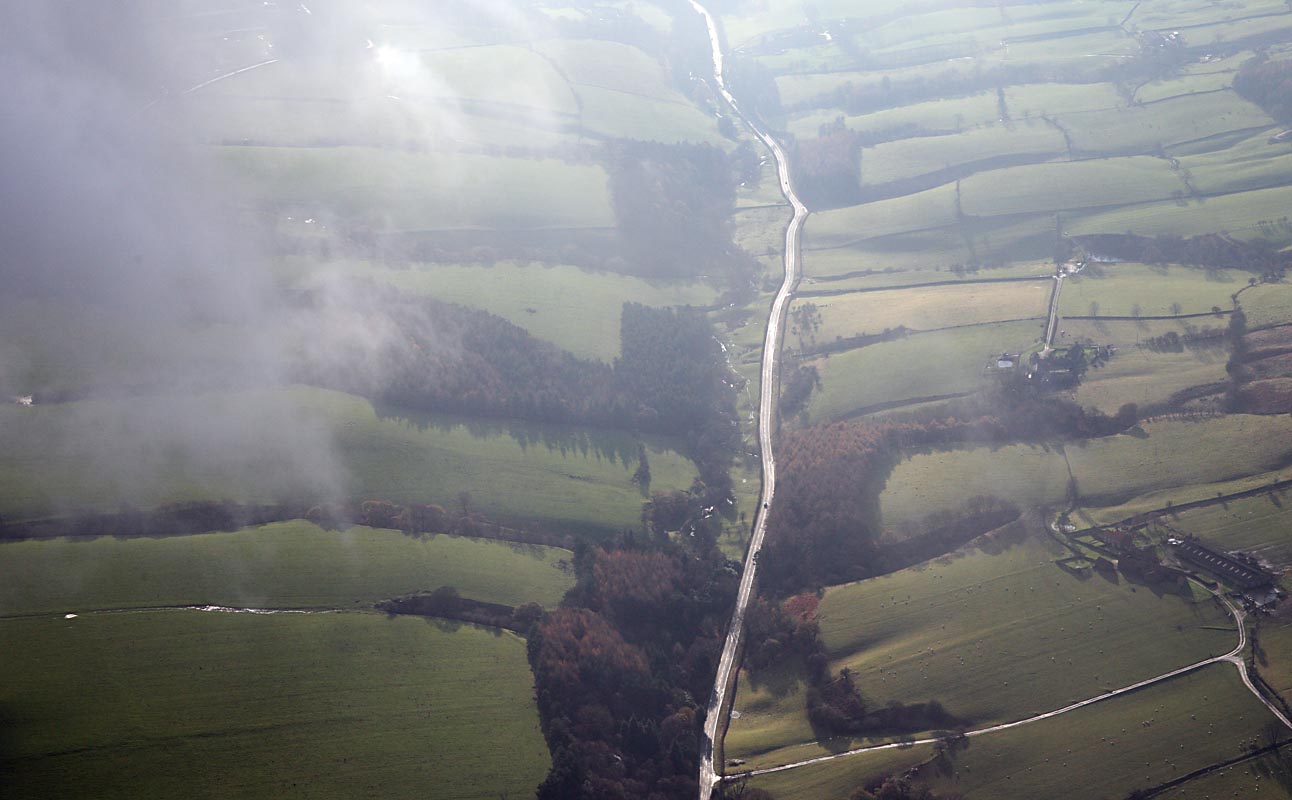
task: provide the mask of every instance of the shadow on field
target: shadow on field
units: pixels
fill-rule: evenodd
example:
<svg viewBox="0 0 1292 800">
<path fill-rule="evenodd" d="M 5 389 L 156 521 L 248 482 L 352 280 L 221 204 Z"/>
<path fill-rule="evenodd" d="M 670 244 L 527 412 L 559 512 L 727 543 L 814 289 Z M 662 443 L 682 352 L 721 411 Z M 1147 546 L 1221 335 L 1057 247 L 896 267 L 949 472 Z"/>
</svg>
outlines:
<svg viewBox="0 0 1292 800">
<path fill-rule="evenodd" d="M 17 727 L 14 717 L 9 708 L 0 703 L 0 790 L 10 784 L 13 764 L 17 757 Z M 0 796 L 4 793 L 0 791 Z"/>
<path fill-rule="evenodd" d="M 778 699 L 798 690 L 806 681 L 806 666 L 800 658 L 789 659 L 773 668 L 766 668 L 755 671 L 744 670 L 743 677 L 751 688 L 760 691 L 766 691 Z"/>
</svg>

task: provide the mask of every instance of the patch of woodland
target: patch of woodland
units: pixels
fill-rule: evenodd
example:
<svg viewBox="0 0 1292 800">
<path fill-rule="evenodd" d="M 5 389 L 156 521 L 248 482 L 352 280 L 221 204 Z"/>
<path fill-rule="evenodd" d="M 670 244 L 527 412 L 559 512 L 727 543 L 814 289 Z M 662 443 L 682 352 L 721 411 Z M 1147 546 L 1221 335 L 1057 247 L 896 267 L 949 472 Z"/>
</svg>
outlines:
<svg viewBox="0 0 1292 800">
<path fill-rule="evenodd" d="M 626 302 L 621 313 L 621 354 L 612 365 L 578 357 L 491 313 L 429 298 L 409 296 L 388 288 L 357 282 L 345 290 L 345 304 L 340 310 L 353 325 L 384 333 L 368 346 L 355 347 L 342 340 L 306 356 L 298 376 L 302 382 L 357 394 L 401 409 L 623 429 L 683 437 L 686 454 L 696 461 L 704 484 L 725 497 L 730 495 L 728 468 L 739 439 L 732 375 L 707 315 L 694 307 L 657 308 Z M 301 302 L 319 307 L 325 300 L 306 296 Z"/>
<path fill-rule="evenodd" d="M 728 284 L 747 283 L 758 268 L 757 262 L 733 243 L 731 212 L 735 204 L 735 190 L 741 174 L 748 170 L 747 160 L 735 161 L 713 144 L 670 144 L 631 140 L 613 140 L 604 147 L 612 204 L 625 257 L 631 273 L 647 278 L 673 279 L 703 276 Z"/>
<path fill-rule="evenodd" d="M 543 609 L 538 603 L 527 603 L 517 607 L 467 598 L 460 595 L 455 587 L 447 584 L 429 592 L 416 592 L 376 604 L 377 609 L 392 615 L 412 615 L 447 619 L 510 630 L 524 635 L 545 614 Z"/>
<path fill-rule="evenodd" d="M 761 586 L 770 596 L 782 596 L 877 575 L 936 557 L 1016 518 L 1020 510 L 995 497 L 974 498 L 952 516 L 928 518 L 914 528 L 886 532 L 880 521 L 879 496 L 895 464 L 913 453 L 960 445 L 975 446 L 1024 441 L 1065 441 L 1114 435 L 1134 427 L 1141 417 L 1137 406 L 1129 403 L 1112 416 L 1079 405 L 1027 380 L 1020 372 L 1002 380 L 989 392 L 874 421 L 846 421 L 786 431 L 777 445 L 779 466 L 777 501 L 770 513 L 769 533 L 759 557 Z"/>
<path fill-rule="evenodd" d="M 792 417 L 805 410 L 812 392 L 821 386 L 820 374 L 814 365 L 800 365 L 787 370 L 781 381 L 781 393 L 779 405 L 780 414 L 785 418 Z"/>
<path fill-rule="evenodd" d="M 534 672 L 541 722 L 552 756 L 552 769 L 537 793 L 540 800 L 688 799 L 696 796 L 704 712 L 722 646 L 722 637 L 739 580 L 739 565 L 728 561 L 715 547 L 703 548 L 663 537 L 626 534 L 611 547 L 578 546 L 575 557 L 576 584 L 559 607 L 546 615 L 529 630 L 529 660 Z"/>
<path fill-rule="evenodd" d="M 1272 60 L 1262 56 L 1246 61 L 1234 76 L 1233 89 L 1242 97 L 1260 106 L 1273 117 L 1284 124 L 1292 123 L 1292 59 Z"/>
<path fill-rule="evenodd" d="M 244 504 L 226 500 L 170 503 L 146 510 L 125 503 L 114 512 L 80 512 L 61 517 L 19 521 L 0 520 L 0 540 L 19 540 L 57 538 L 90 539 L 108 536 L 116 538 L 153 538 L 221 531 L 228 532 L 244 528 L 306 517 L 308 505 L 300 504 Z"/>
<path fill-rule="evenodd" d="M 1239 240 L 1225 233 L 1212 233 L 1189 237 L 1167 234 L 1149 237 L 1129 234 L 1100 234 L 1076 237 L 1072 240 L 1093 253 L 1118 259 L 1156 265 L 1177 264 L 1217 269 L 1235 268 L 1279 280 L 1292 262 L 1292 253 L 1283 251 L 1270 239 Z M 1257 224 L 1270 236 L 1292 236 L 1292 223 L 1285 217 L 1275 221 L 1266 221 Z"/>
</svg>

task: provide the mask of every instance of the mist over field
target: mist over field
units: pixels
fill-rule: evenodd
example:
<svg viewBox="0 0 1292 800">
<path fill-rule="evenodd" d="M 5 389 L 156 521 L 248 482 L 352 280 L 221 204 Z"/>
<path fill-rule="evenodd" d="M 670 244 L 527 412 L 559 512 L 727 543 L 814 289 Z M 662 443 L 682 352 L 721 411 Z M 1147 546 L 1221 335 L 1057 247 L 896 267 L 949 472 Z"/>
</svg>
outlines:
<svg viewBox="0 0 1292 800">
<path fill-rule="evenodd" d="M 327 86 L 340 110 L 378 138 L 411 142 L 468 137 L 451 90 L 415 54 L 384 44 L 375 8 L 420 25 L 434 25 L 439 12 L 426 4 L 315 3 L 266 8 L 252 17 L 261 33 L 227 32 L 250 41 L 215 58 L 173 34 L 221 15 L 219 11 L 141 0 L 111 5 L 64 2 L 21 4 L 9 9 L 0 36 L 0 100 L 7 110 L 0 124 L 0 216 L 0 279 L 9 327 L 54 309 L 67 315 L 65 326 L 42 326 L 36 342 L 22 342 L 22 331 L 9 330 L 0 351 L 0 395 L 112 400 L 139 394 L 167 395 L 270 387 L 299 380 L 303 370 L 326 384 L 379 382 L 382 350 L 406 338 L 371 299 L 356 299 L 353 285 L 314 277 L 288 290 L 271 276 L 272 243 L 247 187 L 215 161 L 212 150 L 183 142 L 203 109 L 203 88 L 231 72 L 276 60 L 308 85 Z M 167 403 L 92 402 L 79 404 L 44 446 L 112 476 L 124 496 L 178 467 L 205 476 L 249 469 L 292 477 L 290 484 L 313 495 L 345 490 L 328 427 L 282 394 L 263 392 L 199 416 Z M 449 354 L 455 345 L 427 324 L 419 331 L 423 344 Z M 473 11 L 501 31 L 512 21 L 501 7 Z M 468 177 L 448 169 L 436 179 L 445 191 Z M 49 373 L 48 363 L 76 364 L 72 377 Z"/>
</svg>

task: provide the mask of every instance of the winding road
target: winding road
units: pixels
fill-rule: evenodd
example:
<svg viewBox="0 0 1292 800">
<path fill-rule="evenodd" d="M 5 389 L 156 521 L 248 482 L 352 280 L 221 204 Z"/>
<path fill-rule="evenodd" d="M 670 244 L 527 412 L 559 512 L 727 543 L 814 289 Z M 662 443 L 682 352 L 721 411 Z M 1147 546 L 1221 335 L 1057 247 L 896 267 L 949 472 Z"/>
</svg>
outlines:
<svg viewBox="0 0 1292 800">
<path fill-rule="evenodd" d="M 779 365 L 783 325 L 789 300 L 799 279 L 799 242 L 808 210 L 794 192 L 791 183 L 787 156 L 780 144 L 754 119 L 744 114 L 726 85 L 720 36 L 714 17 L 702 4 L 691 0 L 691 5 L 704 18 L 709 36 L 716 87 L 732 110 L 771 151 L 776 162 L 781 191 L 793 208 L 793 215 L 786 229 L 784 245 L 784 277 L 771 307 L 764 342 L 761 367 L 758 421 L 758 435 L 763 477 L 759 509 L 747 552 L 734 611 L 721 655 L 705 722 L 700 777 L 700 799 L 708 800 L 720 778 L 715 770 L 715 755 L 719 750 L 729 699 L 738 669 L 738 658 L 744 631 L 744 617 L 753 592 L 758 556 L 765 535 L 769 509 L 774 499 L 776 468 L 773 450 Z"/>
<path fill-rule="evenodd" d="M 692 7 L 703 17 L 708 31 L 716 87 L 733 112 L 772 153 L 776 162 L 781 191 L 794 210 L 784 239 L 784 276 L 770 309 L 762 355 L 758 423 L 758 434 L 763 476 L 759 510 L 749 544 L 734 610 L 721 655 L 704 727 L 699 785 L 699 800 L 709 800 L 716 785 L 723 779 L 714 768 L 739 665 L 738 658 L 743 638 L 745 614 L 753 593 L 759 552 L 765 537 L 768 515 L 775 496 L 776 466 L 773 449 L 782 330 L 788 304 L 800 277 L 800 239 L 809 211 L 793 190 L 785 149 L 751 116 L 745 115 L 726 85 L 721 40 L 715 18 L 698 0 L 690 0 Z M 1253 684 L 1242 655 L 1247 643 L 1244 612 L 1227 598 L 1217 594 L 1235 620 L 1240 639 L 1231 651 L 1042 714 L 966 732 L 966 737 L 977 737 L 1049 719 L 1178 677 L 1220 662 L 1231 662 L 1238 670 L 1243 683 L 1280 722 L 1292 730 L 1292 723 L 1279 707 L 1266 698 Z M 742 772 L 732 778 L 770 774 L 860 754 L 938 742 L 936 737 L 868 746 L 773 767 Z M 1058 275 L 1050 305 L 1045 344 L 1048 351 L 1057 326 L 1058 304 L 1063 275 Z"/>
</svg>

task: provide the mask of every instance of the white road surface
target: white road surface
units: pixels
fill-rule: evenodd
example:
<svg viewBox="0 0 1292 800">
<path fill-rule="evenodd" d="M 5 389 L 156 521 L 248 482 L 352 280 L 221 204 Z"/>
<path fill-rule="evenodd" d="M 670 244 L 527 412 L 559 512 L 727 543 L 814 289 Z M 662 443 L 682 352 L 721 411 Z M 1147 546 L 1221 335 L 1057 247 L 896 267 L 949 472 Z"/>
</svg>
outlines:
<svg viewBox="0 0 1292 800">
<path fill-rule="evenodd" d="M 758 432 L 763 478 L 759 510 L 747 553 L 734 611 L 722 652 L 705 723 L 700 778 L 700 799 L 708 800 L 719 779 L 714 762 L 721 732 L 725 729 L 725 713 L 737 670 L 745 613 L 753 593 L 758 554 L 765 535 L 769 510 L 774 498 L 776 474 L 773 450 L 780 350 L 786 308 L 799 277 L 799 240 L 809 210 L 795 194 L 791 184 L 787 157 L 782 147 L 756 120 L 743 114 L 725 82 L 721 43 L 715 19 L 705 7 L 695 0 L 690 3 L 704 19 L 708 29 L 716 87 L 733 111 L 771 151 L 776 161 L 781 190 L 794 211 L 786 230 L 784 248 L 784 278 L 770 309 L 762 356 L 758 421 Z"/>
</svg>

